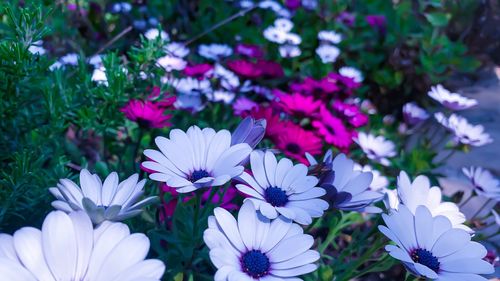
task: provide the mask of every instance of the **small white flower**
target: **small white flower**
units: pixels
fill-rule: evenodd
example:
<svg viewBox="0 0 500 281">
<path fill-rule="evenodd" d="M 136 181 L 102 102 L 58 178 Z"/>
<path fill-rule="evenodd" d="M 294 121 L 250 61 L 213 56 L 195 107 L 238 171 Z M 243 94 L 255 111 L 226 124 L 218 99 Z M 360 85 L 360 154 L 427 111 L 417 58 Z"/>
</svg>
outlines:
<svg viewBox="0 0 500 281">
<path fill-rule="evenodd" d="M 91 57 L 90 57 L 88 61 L 88 63 L 92 65 L 94 68 L 98 68 L 102 66 L 103 66 L 103 64 L 101 55 L 95 55 Z"/>
<path fill-rule="evenodd" d="M 226 104 L 231 104 L 235 97 L 235 93 L 233 92 L 226 91 L 220 90 L 215 90 L 213 93 L 209 94 L 207 94 L 207 98 L 212 101 L 217 102 L 222 102 Z"/>
<path fill-rule="evenodd" d="M 385 166 L 389 166 L 390 162 L 388 158 L 396 156 L 395 146 L 393 142 L 384 138 L 383 136 L 376 136 L 362 132 L 360 132 L 357 139 L 354 139 L 355 141 L 361 148 L 368 158 L 381 164 Z"/>
<path fill-rule="evenodd" d="M 67 212 L 82 210 L 86 211 L 89 216 L 96 225 L 106 220 L 115 221 L 121 221 L 141 213 L 141 208 L 150 203 L 157 198 L 152 196 L 140 201 L 137 200 L 143 195 L 143 191 L 145 180 L 138 182 L 138 175 L 135 174 L 119 184 L 118 174 L 114 172 L 109 175 L 103 183 L 96 174 L 92 175 L 88 170 L 84 169 L 80 173 L 80 187 L 68 179 L 61 179 L 57 186 L 49 188 L 49 191 L 55 196 L 57 200 L 52 202 L 52 206 L 57 209 Z"/>
<path fill-rule="evenodd" d="M 274 26 L 270 26 L 265 29 L 263 33 L 264 37 L 268 40 L 275 43 L 280 44 L 284 44 L 287 40 L 288 32 L 285 31 L 278 28 Z"/>
<path fill-rule="evenodd" d="M 431 87 L 431 91 L 428 92 L 429 97 L 430 97 L 442 104 L 444 106 L 452 110 L 462 110 L 467 109 L 473 106 L 477 105 L 477 101 L 475 99 L 471 99 L 463 96 L 457 93 L 453 93 L 446 89 L 441 85 Z"/>
<path fill-rule="evenodd" d="M 321 185 L 327 192 L 327 197 L 332 204 L 332 207 L 342 210 L 376 213 L 381 211 L 380 209 L 371 205 L 375 202 L 382 200 L 384 196 L 382 193 L 374 191 L 369 188 L 372 182 L 373 177 L 372 172 L 366 172 L 355 169 L 354 162 L 343 154 L 339 154 L 332 160 L 330 156 L 326 155 L 323 164 L 324 165 L 330 166 L 331 171 L 326 174 L 322 179 Z M 333 161 L 329 165 L 328 161 Z"/>
<path fill-rule="evenodd" d="M 172 84 L 179 93 L 185 94 L 204 93 L 208 93 L 212 92 L 211 85 L 210 81 L 206 79 L 202 80 L 199 80 L 192 77 L 187 77 L 175 80 Z"/>
<path fill-rule="evenodd" d="M 313 237 L 304 233 L 300 226 L 281 216 L 272 221 L 258 214 L 251 202 L 245 202 L 239 212 L 237 220 L 227 211 L 219 207 L 214 210 L 214 216 L 210 216 L 208 220 L 208 227 L 204 233 L 204 240 L 209 249 L 210 258 L 217 269 L 214 280 L 219 281 L 236 280 L 240 281 L 271 280 L 275 281 L 282 280 L 303 280 L 295 277 L 315 271 L 317 267 L 313 262 L 317 261 L 320 257 L 318 252 L 310 249 L 314 242 Z"/>
<path fill-rule="evenodd" d="M 211 128 L 206 128 L 202 130 L 196 126 L 192 126 L 185 132 L 178 129 L 174 129 L 170 131 L 170 138 L 158 137 L 154 140 L 160 151 L 148 149 L 143 152 L 152 161 L 146 161 L 142 163 L 144 167 L 154 171 L 150 176 L 152 180 L 163 182 L 177 190 L 177 192 L 184 193 L 193 191 L 200 188 L 218 186 L 222 185 L 243 172 L 244 168 L 240 163 L 247 158 L 252 150 L 248 144 L 242 143 L 231 146 L 231 133 L 226 130 L 221 130 L 217 132 Z"/>
<path fill-rule="evenodd" d="M 297 57 L 301 55 L 301 49 L 298 47 L 294 45 L 283 45 L 279 47 L 279 52 L 281 57 L 286 58 L 292 58 Z"/>
<path fill-rule="evenodd" d="M 463 224 L 466 220 L 465 215 L 461 213 L 458 206 L 451 202 L 442 202 L 442 195 L 441 190 L 438 186 L 431 187 L 429 179 L 425 176 L 421 175 L 416 177 L 412 183 L 410 179 L 404 171 L 401 171 L 397 180 L 397 191 L 399 202 L 407 207 L 414 215 L 418 206 L 423 206 L 427 207 L 433 216 L 446 216 L 452 223 L 453 227 L 460 228 L 469 232 L 473 232 L 471 229 Z M 402 205 L 394 202 L 391 207 L 397 209 Z"/>
<path fill-rule="evenodd" d="M 273 11 L 277 15 L 284 18 L 289 18 L 291 17 L 291 13 L 287 9 L 283 7 L 278 3 L 274 1 L 270 0 L 263 0 L 258 3 L 259 8 L 265 9 L 269 9 Z"/>
<path fill-rule="evenodd" d="M 486 249 L 481 244 L 471 241 L 470 235 L 462 229 L 453 228 L 448 218 L 441 216 L 433 216 L 426 206 L 418 206 L 413 213 L 404 204 L 397 211 L 393 211 L 388 215 L 384 214 L 383 218 L 387 226 L 379 226 L 379 230 L 397 245 L 387 245 L 385 248 L 393 258 L 400 260 L 410 272 L 416 275 L 439 281 L 445 281 L 452 280 L 456 281 L 487 280 L 477 274 L 489 274 L 494 272 L 493 266 L 483 259 L 487 253 Z"/>
<path fill-rule="evenodd" d="M 373 169 L 370 165 L 366 165 L 362 166 L 360 164 L 356 163 L 355 162 L 353 170 L 355 171 L 370 172 L 371 172 L 373 176 L 372 182 L 371 182 L 370 186 L 369 186 L 371 190 L 380 192 L 385 193 L 389 184 L 389 179 L 388 181 L 387 177 L 383 176 L 380 171 Z"/>
<path fill-rule="evenodd" d="M 53 63 L 49 68 L 50 71 L 55 71 L 53 70 L 59 69 L 64 66 L 62 64 L 62 63 L 58 61 L 57 61 Z"/>
<path fill-rule="evenodd" d="M 358 69 L 353 67 L 344 66 L 339 69 L 339 74 L 345 77 L 347 77 L 352 78 L 355 82 L 359 83 L 363 81 L 364 79 L 362 72 Z"/>
<path fill-rule="evenodd" d="M 238 177 L 246 184 L 240 184 L 236 185 L 238 190 L 250 196 L 247 200 L 252 201 L 256 209 L 260 211 L 264 216 L 270 219 L 275 219 L 280 214 L 289 219 L 305 225 L 311 223 L 313 217 L 320 217 L 328 207 L 328 202 L 318 198 L 326 194 L 325 190 L 316 186 L 318 179 L 313 176 L 307 176 L 307 167 L 302 164 L 293 165 L 292 161 L 284 157 L 278 162 L 272 152 L 267 151 L 264 153 L 260 151 L 253 151 L 250 156 L 251 167 L 253 176 L 245 172 Z"/>
<path fill-rule="evenodd" d="M 180 109 L 189 110 L 193 112 L 198 112 L 204 109 L 206 105 L 206 104 L 202 99 L 200 94 L 199 93 L 195 94 L 183 94 L 181 93 L 176 96 L 176 100 L 174 104 L 174 108 Z"/>
<path fill-rule="evenodd" d="M 164 31 L 157 28 L 153 28 L 148 30 L 144 33 L 145 38 L 146 38 L 149 40 L 154 40 L 158 38 L 159 36 L 162 41 L 168 41 L 169 39 L 169 35 Z"/>
<path fill-rule="evenodd" d="M 59 211 L 53 211 L 47 215 L 40 230 L 32 227 L 24 227 L 16 231 L 13 236 L 5 234 L 0 234 L 0 279 L 14 281 L 68 280 L 119 281 L 148 280 L 160 281 L 166 267 L 160 260 L 152 259 L 145 259 L 149 251 L 150 245 L 149 239 L 143 234 L 131 234 L 127 224 L 105 222 L 94 230 L 91 221 L 84 212 L 73 212 L 69 214 Z"/>
<path fill-rule="evenodd" d="M 28 49 L 29 52 L 33 54 L 42 55 L 43 55 L 47 52 L 46 51 L 43 47 L 43 41 L 39 40 L 40 41 L 33 42 L 31 46 Z"/>
<path fill-rule="evenodd" d="M 182 70 L 186 67 L 187 63 L 186 61 L 181 58 L 167 55 L 167 56 L 160 57 L 157 61 L 157 65 L 158 65 L 164 69 L 165 71 L 170 72 L 174 70 L 178 71 Z"/>
<path fill-rule="evenodd" d="M 240 81 L 237 75 L 233 72 L 225 68 L 219 64 L 216 64 L 214 70 L 214 76 L 220 79 L 221 85 L 224 89 L 231 91 L 232 91 L 239 87 L 240 85 Z"/>
<path fill-rule="evenodd" d="M 500 181 L 493 176 L 489 171 L 481 167 L 471 167 L 467 169 L 465 166 L 462 170 L 467 177 L 470 181 L 473 186 L 476 193 L 485 197 L 493 199 L 496 201 L 500 201 Z"/>
<path fill-rule="evenodd" d="M 341 34 L 334 31 L 333 31 L 323 30 L 325 31 L 320 31 L 318 34 L 318 39 L 332 44 L 337 44 L 341 42 L 342 40 L 342 36 Z"/>
<path fill-rule="evenodd" d="M 171 42 L 164 47 L 164 51 L 168 54 L 166 55 L 174 56 L 179 58 L 183 58 L 187 56 L 190 52 L 190 51 L 183 43 L 175 42 Z"/>
<path fill-rule="evenodd" d="M 292 21 L 290 19 L 284 18 L 279 18 L 274 21 L 274 26 L 277 28 L 286 32 L 290 32 L 292 29 L 294 25 Z"/>
<path fill-rule="evenodd" d="M 493 141 L 488 133 L 484 132 L 484 127 L 481 125 L 473 125 L 469 123 L 467 119 L 458 115 L 454 114 L 451 115 L 447 118 L 442 112 L 438 112 L 434 114 L 436 120 L 454 134 L 454 139 L 457 144 L 461 143 L 465 145 L 478 146 L 482 146 L 491 143 Z"/>
<path fill-rule="evenodd" d="M 403 117 L 405 121 L 408 125 L 415 125 L 429 118 L 429 114 L 423 108 L 419 107 L 416 103 L 412 102 L 409 102 L 404 105 L 402 110 L 403 112 Z"/>
<path fill-rule="evenodd" d="M 108 86 L 108 82 L 107 77 L 105 71 L 106 71 L 104 67 L 100 67 L 95 69 L 94 70 L 91 79 L 93 81 L 99 84 L 104 84 L 102 85 Z"/>
<path fill-rule="evenodd" d="M 78 63 L 79 55 L 75 53 L 70 53 L 72 54 L 68 54 L 62 57 L 61 57 L 59 61 L 64 65 L 69 65 L 76 66 Z"/>
<path fill-rule="evenodd" d="M 335 62 L 337 58 L 340 54 L 340 49 L 332 45 L 329 45 L 323 44 L 316 49 L 316 53 L 321 59 L 322 63 L 326 64 L 327 63 L 331 63 Z"/>
<path fill-rule="evenodd" d="M 225 44 L 216 44 L 215 43 L 208 45 L 204 45 L 204 44 L 199 46 L 198 51 L 199 55 L 207 59 L 214 60 L 216 61 L 224 57 L 227 57 L 232 55 L 233 51 L 231 47 Z"/>
</svg>

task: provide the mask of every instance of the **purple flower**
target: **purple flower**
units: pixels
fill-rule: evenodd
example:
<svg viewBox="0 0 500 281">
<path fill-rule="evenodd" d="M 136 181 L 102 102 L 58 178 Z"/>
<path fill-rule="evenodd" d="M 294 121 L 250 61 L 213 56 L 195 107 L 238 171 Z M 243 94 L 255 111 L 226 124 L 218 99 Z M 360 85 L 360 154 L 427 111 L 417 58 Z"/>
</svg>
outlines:
<svg viewBox="0 0 500 281">
<path fill-rule="evenodd" d="M 301 8 L 301 0 L 287 0 L 285 2 L 285 6 L 289 9 L 291 10 L 295 10 L 299 8 L 300 6 Z"/>
<path fill-rule="evenodd" d="M 261 58 L 264 54 L 263 50 L 260 47 L 260 46 L 252 44 L 238 44 L 236 47 L 236 53 L 252 58 Z"/>
<path fill-rule="evenodd" d="M 337 18 L 337 21 L 342 23 L 350 27 L 351 27 L 354 25 L 355 21 L 355 15 L 352 13 L 351 13 L 344 11 L 345 12 L 341 12 Z"/>
<path fill-rule="evenodd" d="M 257 145 L 263 138 L 265 134 L 267 121 L 264 119 L 260 119 L 256 120 L 251 117 L 247 117 L 242 120 L 238 126 L 232 134 L 231 145 L 234 145 L 240 143 L 245 143 L 249 144 L 254 149 Z"/>
<path fill-rule="evenodd" d="M 383 15 L 367 15 L 365 18 L 366 22 L 372 27 L 378 29 L 379 33 L 384 34 L 386 33 L 386 29 L 387 23 L 386 17 Z"/>
<path fill-rule="evenodd" d="M 258 104 L 248 98 L 242 97 L 236 100 L 233 105 L 234 114 L 240 116 L 246 112 L 249 112 L 253 110 L 258 108 Z"/>
</svg>

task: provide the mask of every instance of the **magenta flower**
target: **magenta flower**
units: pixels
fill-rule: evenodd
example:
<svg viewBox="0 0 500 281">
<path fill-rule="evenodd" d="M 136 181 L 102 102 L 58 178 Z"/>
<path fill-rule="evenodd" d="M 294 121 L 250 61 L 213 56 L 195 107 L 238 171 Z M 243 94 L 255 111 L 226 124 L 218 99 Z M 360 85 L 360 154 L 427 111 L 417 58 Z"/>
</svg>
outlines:
<svg viewBox="0 0 500 281">
<path fill-rule="evenodd" d="M 130 100 L 125 106 L 120 109 L 125 115 L 129 120 L 137 122 L 141 127 L 152 128 L 162 128 L 167 127 L 171 125 L 169 121 L 172 115 L 170 114 L 165 114 L 166 107 L 165 107 L 158 103 L 151 101 L 134 100 Z"/>
<path fill-rule="evenodd" d="M 291 122 L 280 122 L 272 126 L 268 126 L 266 131 L 277 130 L 279 131 L 275 133 L 277 137 L 275 141 L 276 147 L 280 150 L 287 156 L 295 159 L 307 165 L 308 162 L 305 156 L 306 152 L 312 155 L 316 155 L 322 153 L 322 140 L 312 132 L 308 131 L 297 125 Z"/>
<path fill-rule="evenodd" d="M 208 64 L 198 64 L 196 65 L 186 66 L 183 71 L 184 74 L 191 77 L 197 78 L 198 80 L 202 80 L 208 78 L 212 76 L 214 67 L 212 65 Z"/>
<path fill-rule="evenodd" d="M 265 76 L 269 78 L 276 78 L 283 77 L 284 73 L 283 69 L 279 63 L 273 61 L 259 60 L 256 64 L 257 68 L 262 70 L 263 77 L 264 76 Z"/>
<path fill-rule="evenodd" d="M 385 16 L 383 15 L 367 15 L 365 18 L 366 22 L 372 27 L 378 30 L 379 33 L 383 35 L 386 33 L 387 21 Z"/>
<path fill-rule="evenodd" d="M 276 103 L 277 106 L 288 114 L 294 116 L 301 118 L 306 117 L 311 117 L 318 111 L 322 104 L 322 101 L 316 99 L 312 96 L 305 96 L 298 93 L 290 94 L 285 93 L 276 89 L 272 91 L 278 99 Z"/>
<path fill-rule="evenodd" d="M 307 76 L 302 83 L 294 83 L 289 87 L 293 92 L 297 92 L 308 95 L 313 95 L 317 97 L 321 97 L 332 94 L 339 91 L 340 87 L 337 84 L 337 80 L 331 79 L 327 77 L 320 80 L 316 80 Z"/>
<path fill-rule="evenodd" d="M 337 100 L 333 104 L 333 109 L 337 112 L 349 122 L 352 126 L 356 128 L 361 127 L 367 124 L 369 120 L 368 116 L 362 112 L 358 105 L 345 103 Z"/>
<path fill-rule="evenodd" d="M 235 115 L 240 116 L 245 115 L 243 114 L 248 113 L 254 109 L 258 109 L 258 104 L 251 100 L 245 97 L 239 97 L 233 104 L 233 110 Z"/>
<path fill-rule="evenodd" d="M 243 60 L 232 60 L 234 61 L 229 61 L 227 64 L 228 68 L 230 69 L 237 74 L 243 77 L 251 79 L 257 78 L 263 75 L 263 70 L 258 67 L 257 66 L 257 65 L 249 61 Z"/>
<path fill-rule="evenodd" d="M 285 5 L 288 9 L 293 10 L 295 10 L 302 6 L 302 1 L 300 0 L 287 0 L 285 1 Z"/>
<path fill-rule="evenodd" d="M 344 76 L 336 73 L 329 73 L 327 77 L 323 78 L 330 82 L 334 82 L 336 85 L 340 85 L 343 92 L 348 95 L 351 95 L 355 89 L 359 88 L 361 85 L 360 83 L 356 82 L 353 78 Z"/>
<path fill-rule="evenodd" d="M 262 49 L 257 45 L 249 44 L 243 44 L 241 43 L 237 45 L 236 48 L 235 52 L 241 55 L 243 55 L 252 58 L 259 58 L 263 57 L 264 53 Z"/>
<path fill-rule="evenodd" d="M 318 118 L 312 122 L 312 126 L 316 129 L 318 134 L 324 137 L 324 141 L 336 147 L 343 152 L 348 152 L 349 148 L 353 142 L 352 138 L 353 136 L 351 132 L 346 128 L 341 119 L 334 116 L 332 114 L 327 108 L 323 106 L 320 111 Z"/>
</svg>

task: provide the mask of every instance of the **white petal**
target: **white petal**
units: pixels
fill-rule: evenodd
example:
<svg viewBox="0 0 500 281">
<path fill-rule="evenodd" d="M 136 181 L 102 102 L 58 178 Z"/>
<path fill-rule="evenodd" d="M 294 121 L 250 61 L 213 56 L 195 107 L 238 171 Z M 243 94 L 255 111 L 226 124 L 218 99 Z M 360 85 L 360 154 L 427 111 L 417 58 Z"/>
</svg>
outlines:
<svg viewBox="0 0 500 281">
<path fill-rule="evenodd" d="M 19 259 L 25 267 L 41 280 L 55 280 L 52 275 L 45 261 L 45 260 L 42 248 L 42 242 L 41 231 L 35 228 L 29 227 L 25 227 L 15 232 L 14 237 L 14 242 L 15 246 Z"/>
<path fill-rule="evenodd" d="M 314 239 L 309 235 L 297 235 L 281 241 L 270 251 L 267 254 L 270 259 L 270 261 L 274 263 L 284 261 L 292 258 L 310 249 L 314 242 Z"/>
<path fill-rule="evenodd" d="M 243 253 L 246 249 L 239 232 L 236 220 L 234 218 L 229 212 L 219 207 L 214 210 L 214 214 L 216 218 L 217 222 L 226 236 L 236 249 Z"/>
</svg>

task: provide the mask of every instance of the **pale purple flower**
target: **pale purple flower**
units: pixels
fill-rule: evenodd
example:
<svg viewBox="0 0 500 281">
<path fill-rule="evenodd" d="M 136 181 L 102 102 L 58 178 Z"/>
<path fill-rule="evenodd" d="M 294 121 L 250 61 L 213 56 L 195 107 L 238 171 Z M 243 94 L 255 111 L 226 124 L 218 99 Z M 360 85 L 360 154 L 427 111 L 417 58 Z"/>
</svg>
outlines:
<svg viewBox="0 0 500 281">
<path fill-rule="evenodd" d="M 427 92 L 429 96 L 447 108 L 454 110 L 462 110 L 470 108 L 477 105 L 477 100 L 468 98 L 461 95 L 457 93 L 453 93 L 446 89 L 441 85 L 431 87 L 431 91 Z"/>
</svg>

